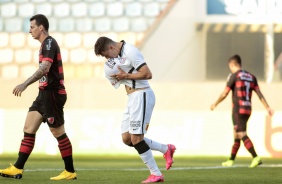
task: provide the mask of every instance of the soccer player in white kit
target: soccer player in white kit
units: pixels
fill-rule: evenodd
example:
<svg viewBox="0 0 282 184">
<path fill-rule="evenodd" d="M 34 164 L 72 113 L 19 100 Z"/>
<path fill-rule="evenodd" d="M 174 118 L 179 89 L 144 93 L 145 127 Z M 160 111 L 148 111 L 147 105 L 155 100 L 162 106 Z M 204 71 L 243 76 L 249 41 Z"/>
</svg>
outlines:
<svg viewBox="0 0 282 184">
<path fill-rule="evenodd" d="M 153 91 L 150 87 L 148 80 L 152 78 L 152 74 L 149 68 L 145 62 L 142 54 L 137 48 L 123 41 L 119 42 L 116 42 L 106 37 L 101 37 L 96 41 L 94 50 L 96 55 L 105 57 L 107 60 L 104 66 L 105 74 L 107 78 L 116 89 L 123 83 L 128 96 L 128 101 L 126 110 L 123 116 L 122 126 L 121 124 L 122 138 L 123 142 L 127 145 L 135 148 L 150 171 L 151 175 L 141 183 L 147 183 L 164 182 L 164 176 L 160 171 L 155 161 L 151 150 L 156 150 L 162 152 L 166 161 L 166 169 L 168 170 L 171 166 L 173 162 L 173 154 L 176 149 L 174 145 L 170 144 L 162 144 L 144 137 L 144 134 L 147 132 L 155 103 L 155 96 Z"/>
</svg>

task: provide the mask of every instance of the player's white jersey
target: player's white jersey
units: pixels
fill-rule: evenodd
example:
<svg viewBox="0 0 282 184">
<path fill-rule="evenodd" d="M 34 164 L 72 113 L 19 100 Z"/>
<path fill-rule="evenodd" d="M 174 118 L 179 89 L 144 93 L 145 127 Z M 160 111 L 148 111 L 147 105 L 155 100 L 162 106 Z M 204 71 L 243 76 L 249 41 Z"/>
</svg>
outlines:
<svg viewBox="0 0 282 184">
<path fill-rule="evenodd" d="M 128 73 L 133 73 L 131 74 L 137 73 L 140 68 L 144 65 L 146 65 L 143 56 L 139 50 L 135 47 L 132 45 L 128 44 L 124 42 L 119 56 L 116 58 L 111 58 L 105 63 L 104 68 L 105 74 L 107 78 L 115 88 L 117 88 L 122 84 L 126 85 L 135 89 L 138 88 L 143 88 L 148 87 L 150 86 L 147 80 L 130 80 L 132 79 L 126 80 L 118 80 L 110 76 L 119 73 L 118 66 L 125 72 Z"/>
</svg>

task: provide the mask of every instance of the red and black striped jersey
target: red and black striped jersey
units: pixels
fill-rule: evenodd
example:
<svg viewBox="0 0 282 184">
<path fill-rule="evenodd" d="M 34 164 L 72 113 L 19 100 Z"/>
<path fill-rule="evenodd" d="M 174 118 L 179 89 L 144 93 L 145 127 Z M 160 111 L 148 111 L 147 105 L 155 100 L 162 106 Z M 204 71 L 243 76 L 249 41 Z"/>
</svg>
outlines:
<svg viewBox="0 0 282 184">
<path fill-rule="evenodd" d="M 247 71 L 241 70 L 238 71 L 229 75 L 227 85 L 226 87 L 230 90 L 232 90 L 232 92 L 233 112 L 236 112 L 240 114 L 251 114 L 252 107 L 251 100 L 252 95 L 252 91 L 259 88 L 256 77 Z"/>
<path fill-rule="evenodd" d="M 39 66 L 41 65 L 42 61 L 48 61 L 52 63 L 49 72 L 44 75 L 39 81 L 39 89 L 43 90 L 47 90 L 58 91 L 59 94 L 66 94 L 64 83 L 64 77 L 63 66 L 61 57 L 60 48 L 55 39 L 50 36 L 48 36 L 43 42 L 40 49 L 39 54 Z"/>
</svg>

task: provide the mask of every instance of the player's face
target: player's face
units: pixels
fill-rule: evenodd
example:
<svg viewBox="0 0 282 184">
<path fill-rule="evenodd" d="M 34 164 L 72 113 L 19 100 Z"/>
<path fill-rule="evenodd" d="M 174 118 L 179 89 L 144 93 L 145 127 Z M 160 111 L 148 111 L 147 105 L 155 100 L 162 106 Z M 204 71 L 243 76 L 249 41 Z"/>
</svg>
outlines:
<svg viewBox="0 0 282 184">
<path fill-rule="evenodd" d="M 30 29 L 29 33 L 31 33 L 32 37 L 35 39 L 39 39 L 42 27 L 43 26 L 37 26 L 36 24 L 36 20 L 32 20 L 30 23 Z"/>
<path fill-rule="evenodd" d="M 231 72 L 231 73 L 235 73 L 236 71 L 236 67 L 234 63 L 232 62 L 229 63 L 229 68 Z"/>
<path fill-rule="evenodd" d="M 109 49 L 103 52 L 102 53 L 101 55 L 107 59 L 112 58 L 117 58 L 119 54 L 119 52 L 115 47 L 111 46 L 109 46 Z"/>
</svg>

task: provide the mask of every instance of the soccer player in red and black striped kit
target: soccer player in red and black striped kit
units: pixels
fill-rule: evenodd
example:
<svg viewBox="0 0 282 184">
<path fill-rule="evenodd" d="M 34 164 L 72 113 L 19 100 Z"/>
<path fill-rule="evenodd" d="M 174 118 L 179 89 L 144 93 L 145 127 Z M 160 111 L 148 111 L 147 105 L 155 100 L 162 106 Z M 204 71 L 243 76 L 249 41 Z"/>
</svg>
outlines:
<svg viewBox="0 0 282 184">
<path fill-rule="evenodd" d="M 246 71 L 241 69 L 241 59 L 239 55 L 233 55 L 229 60 L 229 68 L 232 74 L 228 75 L 228 81 L 226 87 L 219 97 L 215 103 L 211 105 L 211 110 L 214 110 L 219 103 L 224 100 L 230 91 L 232 90 L 232 98 L 233 104 L 232 117 L 234 128 L 234 143 L 233 145 L 230 159 L 222 163 L 222 166 L 233 166 L 236 155 L 240 147 L 241 140 L 243 141 L 245 148 L 249 151 L 253 158 L 253 159 L 249 167 L 252 168 L 256 167 L 262 163 L 260 157 L 258 157 L 253 144 L 251 140 L 248 136 L 246 132 L 247 122 L 251 114 L 252 108 L 251 99 L 252 95 L 252 91 L 255 91 L 270 116 L 272 116 L 274 112 L 269 106 L 266 100 L 260 90 L 256 77 L 250 73 Z"/>
<path fill-rule="evenodd" d="M 26 119 L 23 131 L 24 131 L 24 136 L 21 143 L 17 160 L 15 164 L 3 170 L 0 170 L 0 175 L 4 177 L 10 177 L 21 180 L 24 166 L 32 151 L 35 143 L 35 136 L 37 131 L 42 123 L 43 122 L 47 123 L 52 134 L 57 139 L 60 152 L 65 164 L 65 170 L 58 176 L 50 178 L 52 180 L 76 179 L 77 175 L 74 169 L 72 154 L 72 145 L 65 131 L 64 124 L 64 115 L 63 108 L 67 98 L 66 91 L 64 85 L 64 79 L 63 66 L 61 56 L 60 49 L 55 39 L 49 35 L 48 31 L 49 25 L 48 19 L 43 14 L 37 14 L 30 18 L 30 32 L 33 38 L 37 40 L 41 43 L 39 54 L 39 69 L 23 83 L 18 85 L 14 88 L 13 93 L 16 96 L 21 96 L 22 92 L 31 84 L 39 80 L 39 93 L 35 100 L 29 109 Z"/>
</svg>

